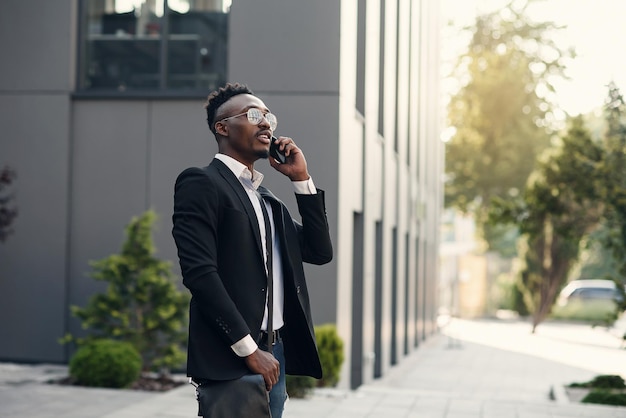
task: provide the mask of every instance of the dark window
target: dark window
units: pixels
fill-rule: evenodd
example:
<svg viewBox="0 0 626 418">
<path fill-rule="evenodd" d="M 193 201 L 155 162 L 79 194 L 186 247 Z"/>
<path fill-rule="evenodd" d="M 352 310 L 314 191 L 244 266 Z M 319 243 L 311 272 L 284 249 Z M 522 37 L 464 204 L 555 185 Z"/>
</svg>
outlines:
<svg viewBox="0 0 626 418">
<path fill-rule="evenodd" d="M 383 351 L 382 338 L 383 314 L 382 310 L 383 304 L 383 222 L 378 220 L 375 224 L 375 240 L 374 257 L 375 263 L 374 280 L 375 284 L 374 291 L 374 350 L 375 354 L 374 373 L 374 377 L 378 378 L 382 376 L 383 367 L 382 360 Z"/>
<path fill-rule="evenodd" d="M 415 301 L 414 320 L 414 345 L 416 348 L 419 344 L 420 334 L 420 324 L 422 319 L 420 315 L 422 303 L 421 304 L 420 281 L 420 272 L 421 268 L 420 251 L 420 241 L 419 237 L 416 237 L 415 240 L 415 275 L 413 278 L 415 285 L 415 290 L 414 297 Z"/>
<path fill-rule="evenodd" d="M 414 110 L 412 97 L 411 99 L 412 86 L 415 82 L 413 72 L 414 69 L 413 62 L 413 2 L 409 2 L 409 14 L 410 18 L 408 38 L 408 67 L 409 81 L 407 93 L 405 97 L 407 100 L 407 111 L 408 115 L 407 120 L 407 130 L 406 153 L 406 161 L 407 167 L 411 162 L 411 143 L 412 139 L 417 137 L 416 134 L 414 138 L 411 128 L 411 123 L 414 116 L 413 113 Z"/>
<path fill-rule="evenodd" d="M 351 388 L 355 389 L 363 383 L 363 298 L 364 285 L 363 283 L 364 247 L 364 218 L 362 213 L 355 212 L 353 215 L 353 276 L 352 323 L 352 335 L 351 372 Z"/>
<path fill-rule="evenodd" d="M 571 298 L 590 299 L 615 299 L 617 293 L 614 289 L 606 288 L 581 288 L 572 292 Z"/>
<path fill-rule="evenodd" d="M 365 115 L 365 70 L 366 48 L 366 0 L 358 0 L 357 19 L 357 54 L 356 89 L 356 109 L 363 115 Z"/>
<path fill-rule="evenodd" d="M 379 39 L 379 80 L 378 91 L 379 95 L 378 116 L 378 131 L 381 136 L 384 136 L 384 112 L 385 88 L 384 81 L 385 73 L 384 69 L 385 51 L 385 22 L 386 0 L 381 0 L 380 4 Z"/>
<path fill-rule="evenodd" d="M 398 289 L 398 270 L 397 261 L 398 257 L 397 228 L 395 225 L 392 230 L 392 240 L 391 244 L 392 248 L 392 256 L 391 289 L 391 331 L 390 352 L 391 356 L 390 360 L 392 366 L 398 363 L 397 349 L 397 331 L 396 327 L 398 318 L 397 319 Z"/>
<path fill-rule="evenodd" d="M 404 281 L 404 307 L 403 330 L 403 350 L 405 355 L 409 354 L 409 311 L 410 297 L 409 293 L 410 279 L 409 275 L 410 265 L 410 238 L 409 233 L 405 233 L 405 252 Z"/>
<path fill-rule="evenodd" d="M 399 150 L 399 118 L 400 102 L 402 95 L 399 89 L 400 67 L 400 60 L 401 52 L 399 48 L 401 35 L 400 32 L 400 11 L 401 1 L 397 0 L 396 13 L 396 48 L 395 52 L 396 58 L 395 87 L 396 97 L 394 112 L 395 114 L 394 121 L 394 150 L 397 154 Z"/>
<path fill-rule="evenodd" d="M 230 1 L 210 0 L 195 1 L 191 0 L 82 0 L 81 4 L 80 51 L 77 89 L 81 91 L 111 93 L 176 92 L 214 89 L 225 82 L 227 68 L 228 26 L 228 12 Z"/>
</svg>

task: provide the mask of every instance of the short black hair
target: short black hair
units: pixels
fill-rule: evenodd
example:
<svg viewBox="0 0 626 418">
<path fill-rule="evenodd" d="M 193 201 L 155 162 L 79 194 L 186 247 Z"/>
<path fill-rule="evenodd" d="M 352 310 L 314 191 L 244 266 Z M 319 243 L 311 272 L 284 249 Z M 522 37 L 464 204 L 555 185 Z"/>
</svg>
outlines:
<svg viewBox="0 0 626 418">
<path fill-rule="evenodd" d="M 241 94 L 254 94 L 245 84 L 239 83 L 228 83 L 221 87 L 215 91 L 211 92 L 208 96 L 204 106 L 207 113 L 207 122 L 211 131 L 215 134 L 215 118 L 218 108 L 234 96 Z"/>
</svg>

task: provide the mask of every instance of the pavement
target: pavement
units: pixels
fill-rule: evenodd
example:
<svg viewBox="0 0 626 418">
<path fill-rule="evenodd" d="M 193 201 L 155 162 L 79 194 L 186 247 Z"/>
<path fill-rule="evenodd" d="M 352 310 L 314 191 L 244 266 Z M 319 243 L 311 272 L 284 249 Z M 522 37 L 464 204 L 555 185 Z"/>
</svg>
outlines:
<svg viewBox="0 0 626 418">
<path fill-rule="evenodd" d="M 454 319 L 441 324 L 440 332 L 425 341 L 398 365 L 388 370 L 384 377 L 364 384 L 356 390 L 318 389 L 305 399 L 289 399 L 283 418 L 372 418 L 376 417 L 389 418 L 564 418 L 568 417 L 626 418 L 626 407 L 583 404 L 569 397 L 564 387 L 567 383 L 587 381 L 599 374 L 617 374 L 626 378 L 626 351 L 623 338 L 626 327 L 626 322 L 622 320 L 612 329 L 579 324 L 548 322 L 540 325 L 533 335 L 529 323 L 519 320 L 468 320 Z M 165 393 L 159 393 L 53 385 L 46 381 L 67 376 L 67 367 L 47 364 L 33 365 L 0 363 L 0 417 L 127 418 L 190 418 L 198 415 L 193 387 L 185 385 Z"/>
</svg>

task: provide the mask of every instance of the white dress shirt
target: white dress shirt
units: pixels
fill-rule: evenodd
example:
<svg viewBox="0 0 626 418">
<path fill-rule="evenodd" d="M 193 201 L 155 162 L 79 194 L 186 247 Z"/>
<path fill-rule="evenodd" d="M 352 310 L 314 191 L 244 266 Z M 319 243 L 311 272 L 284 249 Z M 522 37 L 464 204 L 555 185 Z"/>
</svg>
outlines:
<svg viewBox="0 0 626 418">
<path fill-rule="evenodd" d="M 218 153 L 215 158 L 220 160 L 233 172 L 244 188 L 254 208 L 257 218 L 261 235 L 261 243 L 266 256 L 265 224 L 261 207 L 261 203 L 265 204 L 269 217 L 272 236 L 273 284 L 273 327 L 276 331 L 284 325 L 283 313 L 284 301 L 283 276 L 280 247 L 279 241 L 274 233 L 275 229 L 271 205 L 265 201 L 260 202 L 257 196 L 256 191 L 263 179 L 264 175 L 256 170 L 252 173 L 245 165 L 231 157 L 224 154 Z M 245 357 L 253 353 L 258 347 L 253 337 L 249 334 L 231 346 L 234 352 L 241 357 Z M 317 190 L 311 178 L 307 180 L 292 182 L 296 194 L 316 194 Z M 268 311 L 266 306 L 261 329 L 266 331 Z"/>
</svg>

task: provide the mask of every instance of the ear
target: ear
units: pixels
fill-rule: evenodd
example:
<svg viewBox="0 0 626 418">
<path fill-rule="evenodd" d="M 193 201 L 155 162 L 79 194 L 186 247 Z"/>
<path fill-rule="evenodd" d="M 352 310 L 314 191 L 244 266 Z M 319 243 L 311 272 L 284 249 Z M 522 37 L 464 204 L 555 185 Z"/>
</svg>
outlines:
<svg viewBox="0 0 626 418">
<path fill-rule="evenodd" d="M 215 131 L 218 135 L 225 136 L 225 137 L 228 136 L 228 125 L 227 125 L 222 122 L 217 122 L 215 125 Z"/>
</svg>

